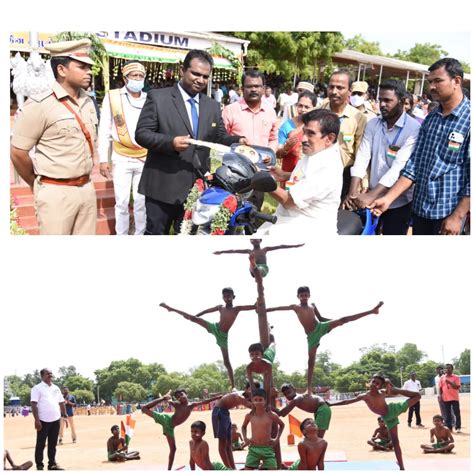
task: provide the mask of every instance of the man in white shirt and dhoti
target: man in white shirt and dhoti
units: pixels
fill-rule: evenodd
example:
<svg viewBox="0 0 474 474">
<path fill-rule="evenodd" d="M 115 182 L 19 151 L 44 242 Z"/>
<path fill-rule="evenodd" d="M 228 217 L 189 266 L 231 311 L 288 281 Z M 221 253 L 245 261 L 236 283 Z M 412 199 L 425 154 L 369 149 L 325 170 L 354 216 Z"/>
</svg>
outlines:
<svg viewBox="0 0 474 474">
<path fill-rule="evenodd" d="M 134 137 L 138 119 L 146 99 L 146 93 L 142 92 L 146 72 L 144 66 L 136 61 L 129 61 L 122 67 L 122 72 L 125 86 L 119 89 L 110 90 L 105 96 L 102 106 L 101 118 L 99 126 L 99 145 L 100 171 L 103 176 L 109 179 L 113 177 L 115 200 L 115 229 L 117 235 L 128 235 L 130 223 L 129 206 L 131 190 L 133 195 L 134 235 L 142 235 L 145 230 L 146 220 L 145 197 L 138 193 L 138 186 L 146 157 L 147 150 L 137 144 Z M 108 159 L 110 143 L 112 143 L 112 150 L 111 159 L 113 166 L 111 175 Z"/>
<path fill-rule="evenodd" d="M 303 156 L 292 172 L 285 172 L 278 168 L 273 168 L 272 173 L 277 181 L 286 181 L 286 189 L 279 188 L 270 194 L 279 202 L 275 215 L 279 218 L 276 224 L 265 223 L 259 230 L 259 234 L 265 234 L 273 236 L 289 236 L 300 235 L 304 232 L 311 236 L 318 235 L 337 235 L 337 216 L 341 192 L 343 167 L 337 142 L 340 124 L 337 115 L 324 109 L 316 109 L 303 115 Z"/>
</svg>

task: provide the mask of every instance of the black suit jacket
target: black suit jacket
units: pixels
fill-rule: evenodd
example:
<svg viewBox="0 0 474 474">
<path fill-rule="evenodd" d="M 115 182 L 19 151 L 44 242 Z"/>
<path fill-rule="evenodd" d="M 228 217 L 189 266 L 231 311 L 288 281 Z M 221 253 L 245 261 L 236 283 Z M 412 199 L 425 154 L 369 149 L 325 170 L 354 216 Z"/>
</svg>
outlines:
<svg viewBox="0 0 474 474">
<path fill-rule="evenodd" d="M 199 147 L 192 145 L 182 152 L 176 152 L 173 147 L 173 139 L 177 136 L 193 135 L 185 104 L 177 85 L 171 87 L 149 91 L 137 125 L 135 136 L 136 142 L 148 150 L 147 156 L 138 190 L 142 195 L 170 204 L 183 204 L 196 179 L 209 170 L 210 166 L 209 151 L 208 147 Z M 240 137 L 227 135 L 223 122 L 219 104 L 214 100 L 201 93 L 199 97 L 199 122 L 198 139 L 228 145 L 238 141 Z"/>
</svg>

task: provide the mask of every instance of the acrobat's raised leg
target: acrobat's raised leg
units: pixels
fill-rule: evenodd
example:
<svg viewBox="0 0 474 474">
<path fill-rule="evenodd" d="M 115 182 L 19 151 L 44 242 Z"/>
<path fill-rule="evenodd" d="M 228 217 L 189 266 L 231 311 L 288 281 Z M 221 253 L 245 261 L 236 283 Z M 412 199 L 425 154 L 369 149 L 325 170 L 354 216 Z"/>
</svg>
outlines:
<svg viewBox="0 0 474 474">
<path fill-rule="evenodd" d="M 169 306 L 165 303 L 160 303 L 160 306 L 166 309 L 171 312 L 174 312 L 182 316 L 186 319 L 195 323 L 201 326 L 205 329 L 207 330 L 208 326 L 207 321 L 204 320 L 195 316 Z"/>
</svg>

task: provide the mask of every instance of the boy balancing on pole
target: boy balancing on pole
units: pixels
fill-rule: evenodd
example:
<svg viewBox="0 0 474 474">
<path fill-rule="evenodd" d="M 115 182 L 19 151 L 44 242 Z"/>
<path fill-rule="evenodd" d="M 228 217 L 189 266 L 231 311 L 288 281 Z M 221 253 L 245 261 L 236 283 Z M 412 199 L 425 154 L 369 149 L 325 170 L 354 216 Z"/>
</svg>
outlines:
<svg viewBox="0 0 474 474">
<path fill-rule="evenodd" d="M 364 401 L 370 410 L 383 418 L 388 429 L 400 470 L 404 470 L 404 466 L 400 444 L 398 437 L 398 430 L 397 426 L 399 423 L 398 415 L 407 411 L 409 407 L 417 403 L 421 397 L 420 393 L 396 388 L 392 384 L 389 379 L 385 379 L 382 375 L 375 375 L 371 378 L 369 391 L 354 398 L 329 404 L 332 406 L 351 404 L 360 401 Z M 387 403 L 385 398 L 396 395 L 400 395 L 408 397 L 405 401 L 397 403 Z"/>
<path fill-rule="evenodd" d="M 369 315 L 379 313 L 379 308 L 384 304 L 380 301 L 377 306 L 370 310 L 362 313 L 322 322 L 318 322 L 314 307 L 309 305 L 310 291 L 306 285 L 297 289 L 297 296 L 300 301 L 299 305 L 295 304 L 287 306 L 274 307 L 266 309 L 267 312 L 278 311 L 293 310 L 296 314 L 307 335 L 308 349 L 307 395 L 312 393 L 312 383 L 316 353 L 320 343 L 321 338 L 335 328 Z"/>
<path fill-rule="evenodd" d="M 163 433 L 167 439 L 169 445 L 170 451 L 168 463 L 168 470 L 172 469 L 174 459 L 176 450 L 176 445 L 174 431 L 175 427 L 185 422 L 189 417 L 194 408 L 211 402 L 220 398 L 222 395 L 207 399 L 198 402 L 188 403 L 187 394 L 185 389 L 180 388 L 174 391 L 174 396 L 178 402 L 169 401 L 172 398 L 168 394 L 152 401 L 147 404 L 142 406 L 141 412 L 153 418 L 155 422 L 163 426 Z M 173 414 L 165 413 L 160 413 L 152 410 L 153 407 L 166 400 L 175 410 Z"/>
<path fill-rule="evenodd" d="M 199 325 L 215 336 L 217 345 L 220 347 L 224 364 L 227 370 L 231 386 L 231 390 L 235 390 L 235 383 L 233 369 L 230 362 L 228 350 L 228 333 L 233 325 L 240 311 L 256 310 L 256 305 L 246 305 L 233 307 L 233 301 L 235 296 L 232 288 L 223 288 L 222 295 L 225 306 L 220 305 L 201 311 L 194 316 L 177 309 L 171 307 L 164 303 L 161 303 L 160 306 L 172 312 L 176 312 L 185 318 Z M 217 311 L 220 313 L 220 319 L 218 323 L 212 323 L 200 318 L 200 316 Z"/>
</svg>

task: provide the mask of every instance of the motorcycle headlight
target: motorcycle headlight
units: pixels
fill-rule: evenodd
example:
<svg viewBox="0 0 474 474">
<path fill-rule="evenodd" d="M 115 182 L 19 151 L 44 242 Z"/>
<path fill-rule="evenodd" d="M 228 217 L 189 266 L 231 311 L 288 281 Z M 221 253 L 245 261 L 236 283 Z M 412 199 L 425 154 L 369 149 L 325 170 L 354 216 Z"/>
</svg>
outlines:
<svg viewBox="0 0 474 474">
<path fill-rule="evenodd" d="M 198 225 L 202 225 L 211 222 L 213 218 L 219 210 L 219 205 L 212 205 L 204 204 L 198 200 L 192 213 L 192 220 L 193 224 Z"/>
</svg>

